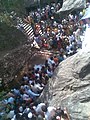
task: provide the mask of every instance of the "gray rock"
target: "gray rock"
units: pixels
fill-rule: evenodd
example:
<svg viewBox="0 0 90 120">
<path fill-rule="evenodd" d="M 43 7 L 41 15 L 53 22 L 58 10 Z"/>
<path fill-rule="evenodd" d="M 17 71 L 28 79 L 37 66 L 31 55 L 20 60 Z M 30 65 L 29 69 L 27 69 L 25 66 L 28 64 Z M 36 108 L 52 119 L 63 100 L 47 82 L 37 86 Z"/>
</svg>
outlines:
<svg viewBox="0 0 90 120">
<path fill-rule="evenodd" d="M 12 52 L 7 55 L 4 56 L 4 58 L 0 59 L 0 78 L 2 78 L 2 85 L 5 87 L 9 87 L 10 84 L 10 87 L 15 85 L 16 84 L 20 84 L 18 80 L 17 81 L 18 77 L 18 74 L 21 75 L 20 71 L 23 69 L 26 63 L 31 57 L 32 56 L 30 44 L 29 46 L 23 45 L 22 46 L 16 49 L 12 50 Z"/>
<path fill-rule="evenodd" d="M 68 110 L 71 118 L 71 120 L 89 120 L 90 118 L 90 52 L 84 52 L 80 51 L 80 52 L 69 58 L 68 58 L 59 65 L 54 74 L 55 74 L 51 80 L 50 78 L 50 80 L 44 91 L 41 96 L 43 102 L 44 99 L 49 102 L 49 105 L 52 105 L 57 107 L 61 106 L 62 107 L 67 107 Z"/>
<path fill-rule="evenodd" d="M 62 8 L 57 12 L 66 11 L 68 11 L 74 9 L 72 10 L 84 8 L 86 7 L 86 1 L 84 0 L 64 0 Z"/>
</svg>

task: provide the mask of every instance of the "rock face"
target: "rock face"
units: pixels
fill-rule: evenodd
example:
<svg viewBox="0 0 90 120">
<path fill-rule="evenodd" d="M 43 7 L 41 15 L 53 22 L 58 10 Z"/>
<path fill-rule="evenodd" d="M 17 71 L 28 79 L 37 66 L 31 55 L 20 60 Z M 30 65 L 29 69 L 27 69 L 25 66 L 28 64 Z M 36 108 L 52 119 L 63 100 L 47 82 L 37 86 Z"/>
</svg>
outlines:
<svg viewBox="0 0 90 120">
<path fill-rule="evenodd" d="M 55 74 L 51 80 L 50 78 L 50 80 L 44 91 L 43 95 L 41 95 L 42 101 L 44 97 L 44 99 L 49 102 L 49 105 L 52 105 L 57 107 L 59 106 L 63 107 L 67 107 L 68 110 L 70 114 L 71 120 L 89 120 L 90 118 L 90 52 L 85 53 L 85 52 L 80 51 L 80 52 L 73 56 L 69 58 L 68 58 L 59 65 L 55 72 Z"/>
<path fill-rule="evenodd" d="M 84 0 L 63 0 L 63 5 L 61 9 L 59 10 L 62 11 L 68 11 L 74 9 L 72 10 L 83 8 L 87 7 L 86 6 L 86 1 Z"/>
<path fill-rule="evenodd" d="M 26 72 L 27 74 L 28 69 L 32 66 L 36 64 L 43 64 L 43 62 L 45 62 L 46 57 L 36 49 L 35 48 L 31 48 L 31 41 L 28 41 L 27 44 L 22 45 L 17 48 L 13 50 L 11 51 L 13 52 L 9 52 L 5 55 L 4 56 L 1 60 L 0 58 L 0 92 L 2 87 L 2 91 L 4 87 L 5 88 L 12 88 L 18 85 L 19 86 L 21 84 L 20 81 L 22 77 L 22 75 Z"/>
<path fill-rule="evenodd" d="M 5 58 L 0 59 L 0 78 L 4 85 L 6 85 L 6 88 L 8 86 L 10 82 L 14 81 L 15 84 L 16 80 L 15 82 L 15 77 L 17 77 L 17 76 L 25 65 L 28 60 L 31 56 L 31 54 L 30 45 L 22 45 L 22 46 L 14 50 L 11 51 L 13 52 L 8 53 L 3 57 Z"/>
<path fill-rule="evenodd" d="M 2 22 L 0 22 L 0 60 L 5 54 L 6 53 L 12 51 L 14 49 L 15 49 L 20 46 L 24 45 L 27 41 L 27 37 L 19 30 L 15 27 L 11 25 L 7 22 L 9 20 L 5 21 L 8 23 Z"/>
</svg>

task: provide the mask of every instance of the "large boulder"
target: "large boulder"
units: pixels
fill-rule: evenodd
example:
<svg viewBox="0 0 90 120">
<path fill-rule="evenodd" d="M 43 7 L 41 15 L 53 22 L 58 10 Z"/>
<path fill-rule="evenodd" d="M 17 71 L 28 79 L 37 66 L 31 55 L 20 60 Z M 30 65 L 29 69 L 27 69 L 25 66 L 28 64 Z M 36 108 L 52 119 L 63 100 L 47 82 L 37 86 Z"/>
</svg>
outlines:
<svg viewBox="0 0 90 120">
<path fill-rule="evenodd" d="M 71 57 L 66 59 L 66 60 L 59 64 L 58 68 L 57 68 L 53 77 L 49 82 L 41 96 L 42 100 L 48 101 L 50 106 L 51 105 L 56 107 L 60 106 L 64 107 L 68 107 L 67 108 L 70 114 L 71 120 L 89 120 L 90 118 L 90 52 L 86 52 L 80 51 L 80 52 Z"/>
<path fill-rule="evenodd" d="M 61 9 L 57 11 L 55 15 L 57 19 L 59 17 L 61 19 L 63 19 L 64 18 L 72 12 L 75 13 L 73 12 L 78 13 L 79 13 L 79 11 L 84 9 L 85 7 L 86 9 L 86 1 L 84 0 L 63 0 L 63 4 Z"/>
<path fill-rule="evenodd" d="M 85 1 L 81 0 L 64 0 L 63 5 L 61 9 L 61 11 L 64 11 L 72 9 L 76 9 L 85 8 L 86 6 L 86 1 L 84 0 Z"/>
<path fill-rule="evenodd" d="M 2 22 L 1 24 L 0 22 L 0 34 L 1 32 L 0 37 L 0 90 L 1 92 L 2 83 L 5 88 L 5 85 L 10 85 L 8 84 L 12 82 L 10 81 L 14 81 L 14 83 L 15 83 L 14 79 L 20 71 L 24 66 L 31 54 L 31 48 L 30 43 L 27 39 L 27 38 L 21 31 L 16 29 L 16 27 L 12 26 L 11 26 L 8 24 Z M 11 85 L 12 87 L 12 84 Z"/>
<path fill-rule="evenodd" d="M 31 57 L 32 56 L 31 49 L 30 45 L 25 44 L 25 45 L 20 46 L 17 48 L 9 52 L 6 53 L 8 54 L 3 55 L 5 56 L 1 58 L 0 61 L 0 80 L 2 84 L 1 88 L 2 87 L 7 88 L 11 87 L 11 88 L 15 86 L 20 84 L 18 80 L 20 79 L 19 76 L 21 73 L 20 73 L 25 66 L 27 62 Z"/>
<path fill-rule="evenodd" d="M 18 46 L 22 46 L 21 45 L 26 43 L 27 39 L 27 37 L 19 30 L 15 27 L 10 24 L 10 20 L 8 23 L 8 19 L 6 19 L 6 23 L 4 22 L 0 22 L 0 55 L 3 51 L 4 54 L 5 51 L 9 51 L 18 47 Z M 0 57 L 1 59 L 1 54 Z"/>
<path fill-rule="evenodd" d="M 84 0 L 63 0 L 63 4 L 62 8 L 57 12 L 62 12 L 72 10 L 85 8 L 86 6 L 86 1 Z"/>
</svg>

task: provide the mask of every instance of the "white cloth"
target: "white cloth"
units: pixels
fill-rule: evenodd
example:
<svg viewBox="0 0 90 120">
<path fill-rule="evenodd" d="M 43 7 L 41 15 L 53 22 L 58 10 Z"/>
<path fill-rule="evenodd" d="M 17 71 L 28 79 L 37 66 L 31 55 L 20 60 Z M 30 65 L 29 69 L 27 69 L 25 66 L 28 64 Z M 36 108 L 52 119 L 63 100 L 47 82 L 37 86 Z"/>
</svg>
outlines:
<svg viewBox="0 0 90 120">
<path fill-rule="evenodd" d="M 28 100 L 29 99 L 29 95 L 25 94 L 23 94 L 22 98 L 23 96 L 23 100 Z"/>
<path fill-rule="evenodd" d="M 26 90 L 29 90 L 31 88 L 27 85 L 25 85 L 22 87 Z"/>
<path fill-rule="evenodd" d="M 14 90 L 13 90 L 15 95 L 20 95 L 20 91 L 19 90 L 14 88 Z"/>
<path fill-rule="evenodd" d="M 8 98 L 8 101 L 7 102 L 12 104 L 13 103 L 15 99 L 12 97 Z"/>
<path fill-rule="evenodd" d="M 37 97 L 40 95 L 36 93 L 35 93 L 30 89 L 26 91 L 28 95 L 32 98 Z"/>
<path fill-rule="evenodd" d="M 70 43 L 74 41 L 75 38 L 74 35 L 70 35 L 72 36 L 69 36 L 69 41 Z"/>
<path fill-rule="evenodd" d="M 22 112 L 24 113 L 28 113 L 30 110 L 30 108 L 28 107 Z"/>
<path fill-rule="evenodd" d="M 7 118 L 11 118 L 12 119 L 15 114 L 14 115 L 14 110 L 10 111 L 7 115 Z"/>
<path fill-rule="evenodd" d="M 34 87 L 32 84 L 31 87 L 32 91 L 36 93 L 38 93 L 38 91 L 40 91 L 44 88 L 39 85 L 41 84 L 34 84 Z"/>
<path fill-rule="evenodd" d="M 42 67 L 41 63 L 40 65 L 35 65 L 34 68 L 36 71 L 38 67 L 40 71 Z"/>
<path fill-rule="evenodd" d="M 33 115 L 30 111 L 28 114 L 28 118 L 32 118 Z"/>
<path fill-rule="evenodd" d="M 49 107 L 46 109 L 48 109 L 46 113 L 45 114 L 45 119 L 48 120 L 52 120 L 53 116 L 54 118 L 56 108 L 54 107 Z"/>
<path fill-rule="evenodd" d="M 49 65 L 55 64 L 54 60 L 51 60 L 49 57 L 48 62 Z"/>
<path fill-rule="evenodd" d="M 39 73 L 35 73 L 35 76 L 39 78 L 40 77 Z"/>
<path fill-rule="evenodd" d="M 23 112 L 23 107 L 21 105 L 19 108 L 20 113 L 21 112 Z"/>
<path fill-rule="evenodd" d="M 85 37 L 83 42 L 82 43 L 82 50 L 85 51 L 90 51 L 90 28 L 86 28 Z"/>
<path fill-rule="evenodd" d="M 67 45 L 66 50 L 69 51 L 70 50 L 70 46 Z"/>
<path fill-rule="evenodd" d="M 53 72 L 48 70 L 47 69 L 47 73 L 50 78 L 53 74 Z"/>
<path fill-rule="evenodd" d="M 26 81 L 28 81 L 30 79 L 26 76 L 25 76 L 22 78 Z"/>
<path fill-rule="evenodd" d="M 16 120 L 16 116 L 15 114 L 11 120 Z"/>
<path fill-rule="evenodd" d="M 38 104 L 35 110 L 38 115 L 40 113 L 44 111 L 42 111 L 42 106 L 45 106 L 45 103 L 41 103 L 39 104 Z"/>
</svg>

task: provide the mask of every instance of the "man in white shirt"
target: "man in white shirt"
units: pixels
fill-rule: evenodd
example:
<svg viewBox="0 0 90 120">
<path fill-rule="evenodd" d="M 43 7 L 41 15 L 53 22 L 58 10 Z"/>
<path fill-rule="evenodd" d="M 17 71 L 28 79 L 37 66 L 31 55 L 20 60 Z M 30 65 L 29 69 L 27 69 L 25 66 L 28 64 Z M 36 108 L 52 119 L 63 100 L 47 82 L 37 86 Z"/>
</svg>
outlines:
<svg viewBox="0 0 90 120">
<path fill-rule="evenodd" d="M 45 114 L 45 119 L 48 120 L 53 120 L 51 119 L 55 116 L 56 108 L 55 107 L 51 107 L 51 106 L 47 108 L 47 112 Z"/>
<path fill-rule="evenodd" d="M 44 110 L 43 112 L 42 107 L 45 106 L 46 107 L 45 103 L 42 103 L 38 104 L 35 110 L 36 114 L 39 115 L 44 115 Z"/>
</svg>

